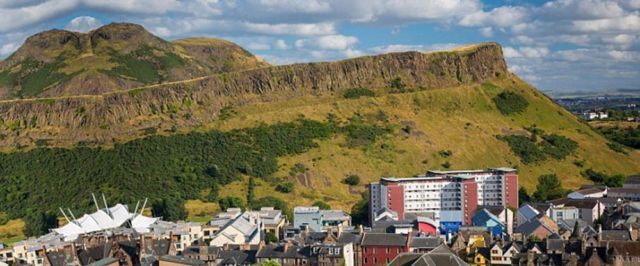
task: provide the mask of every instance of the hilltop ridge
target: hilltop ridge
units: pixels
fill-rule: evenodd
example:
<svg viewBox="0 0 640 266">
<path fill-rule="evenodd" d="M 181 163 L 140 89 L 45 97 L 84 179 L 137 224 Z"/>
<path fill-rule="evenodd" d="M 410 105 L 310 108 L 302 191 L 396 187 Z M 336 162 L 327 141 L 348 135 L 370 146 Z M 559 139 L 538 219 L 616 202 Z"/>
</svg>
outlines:
<svg viewBox="0 0 640 266">
<path fill-rule="evenodd" d="M 406 86 L 421 90 L 451 87 L 465 84 L 480 83 L 507 75 L 507 70 L 500 46 L 494 43 L 488 43 L 458 52 L 440 52 L 436 53 L 404 52 L 362 57 L 333 62 L 309 63 L 257 68 L 241 71 L 229 72 L 198 78 L 94 95 L 44 98 L 6 101 L 0 102 L 0 116 L 4 118 L 5 127 L 0 129 L 7 137 L 0 145 L 7 147 L 11 142 L 28 145 L 35 139 L 46 139 L 71 144 L 79 141 L 102 142 L 129 137 L 133 133 L 150 127 L 165 129 L 175 126 L 194 126 L 213 121 L 224 107 L 297 98 L 307 96 L 338 93 L 344 90 L 357 87 L 384 88 L 394 79 L 401 79 Z M 185 40 L 176 42 L 184 45 Z"/>
<path fill-rule="evenodd" d="M 139 25 L 127 23 L 112 23 L 86 33 L 82 33 L 56 29 L 38 33 L 28 38 L 22 46 L 5 60 L 0 62 L 0 99 L 52 97 L 75 95 L 94 95 L 147 85 L 194 78 L 211 74 L 267 66 L 265 62 L 233 43 L 212 40 L 195 45 L 185 41 L 173 42 L 166 41 L 152 34 Z"/>
</svg>

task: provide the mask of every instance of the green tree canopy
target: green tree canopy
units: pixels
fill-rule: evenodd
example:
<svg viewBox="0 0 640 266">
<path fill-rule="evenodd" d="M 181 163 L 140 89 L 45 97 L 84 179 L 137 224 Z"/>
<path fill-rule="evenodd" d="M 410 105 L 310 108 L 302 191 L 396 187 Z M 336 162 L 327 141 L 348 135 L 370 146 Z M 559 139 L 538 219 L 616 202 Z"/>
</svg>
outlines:
<svg viewBox="0 0 640 266">
<path fill-rule="evenodd" d="M 185 201 L 178 197 L 168 197 L 160 200 L 152 205 L 152 212 L 155 217 L 162 217 L 164 220 L 173 221 L 183 220 L 186 219 L 188 214 L 184 206 Z"/>
</svg>

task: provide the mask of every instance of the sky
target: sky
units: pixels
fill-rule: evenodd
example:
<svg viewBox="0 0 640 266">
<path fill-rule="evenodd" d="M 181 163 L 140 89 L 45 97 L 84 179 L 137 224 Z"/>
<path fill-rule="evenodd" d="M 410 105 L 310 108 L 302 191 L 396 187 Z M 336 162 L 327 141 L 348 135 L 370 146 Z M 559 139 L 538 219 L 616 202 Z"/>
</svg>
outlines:
<svg viewBox="0 0 640 266">
<path fill-rule="evenodd" d="M 272 64 L 285 64 L 315 61 L 327 61 L 381 53 L 412 50 L 423 51 L 441 50 L 463 45 L 484 42 L 497 42 L 501 44 L 510 70 L 540 89 L 547 91 L 603 90 L 615 88 L 640 88 L 640 0 L 505 0 L 241 0 L 0 0 L 0 58 L 6 58 L 20 46 L 27 37 L 38 32 L 54 28 L 84 32 L 112 22 L 130 22 L 139 24 L 160 37 L 170 40 L 196 36 L 222 38 L 233 41 Z"/>
</svg>

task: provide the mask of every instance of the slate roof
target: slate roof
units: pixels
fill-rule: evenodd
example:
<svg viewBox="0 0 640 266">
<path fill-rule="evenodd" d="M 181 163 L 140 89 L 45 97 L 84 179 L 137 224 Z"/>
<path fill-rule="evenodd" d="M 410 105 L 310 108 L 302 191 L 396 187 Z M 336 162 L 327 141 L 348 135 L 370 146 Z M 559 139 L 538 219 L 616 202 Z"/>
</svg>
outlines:
<svg viewBox="0 0 640 266">
<path fill-rule="evenodd" d="M 225 251 L 220 251 L 218 258 L 220 261 L 219 265 L 252 265 L 256 263 L 256 258 L 257 250 L 250 250 L 246 251 L 238 250 L 229 250 Z"/>
<path fill-rule="evenodd" d="M 640 184 L 640 176 L 636 175 L 634 176 L 628 176 L 624 182 L 626 184 Z"/>
<path fill-rule="evenodd" d="M 603 231 L 599 234 L 600 238 L 599 240 L 604 241 L 613 241 L 617 240 L 622 241 L 627 241 L 631 240 L 629 232 L 625 230 L 601 230 Z"/>
<path fill-rule="evenodd" d="M 61 251 L 54 251 L 50 252 L 47 252 L 46 255 L 52 266 L 65 266 L 69 264 L 73 263 L 73 258 L 70 256 L 65 255 L 65 253 Z"/>
<path fill-rule="evenodd" d="M 404 253 L 397 256 L 388 266 L 436 266 L 445 265 L 449 266 L 464 265 L 469 265 L 459 257 L 450 249 L 444 244 L 437 247 L 433 250 L 429 252 L 424 254 L 408 253 Z"/>
<path fill-rule="evenodd" d="M 205 263 L 204 261 L 192 259 L 181 256 L 175 256 L 165 255 L 160 257 L 160 260 L 179 264 L 188 265 L 204 265 Z"/>
<path fill-rule="evenodd" d="M 634 241 L 611 241 L 609 242 L 608 242 L 610 249 L 616 250 L 615 251 L 619 254 L 625 256 L 629 256 L 640 257 L 640 242 Z"/>
<path fill-rule="evenodd" d="M 526 204 L 525 204 L 518 209 L 518 213 L 526 219 L 529 220 L 537 216 L 540 212 L 536 209 L 531 206 L 532 205 Z"/>
<path fill-rule="evenodd" d="M 407 241 L 407 236 L 398 234 L 382 233 L 365 233 L 362 239 L 362 246 L 405 246 Z"/>
<path fill-rule="evenodd" d="M 592 199 L 587 198 L 583 199 L 569 200 L 563 205 L 573 207 L 580 209 L 592 209 L 596 207 L 598 203 L 598 199 Z"/>
<path fill-rule="evenodd" d="M 411 242 L 410 247 L 415 248 L 435 248 L 442 244 L 442 239 L 438 237 L 413 237 Z"/>
<path fill-rule="evenodd" d="M 118 259 L 113 257 L 108 257 L 106 258 L 105 258 L 87 265 L 88 266 L 103 266 L 111 264 L 118 261 Z"/>
<path fill-rule="evenodd" d="M 256 258 L 307 258 L 308 251 L 308 247 L 301 247 L 291 244 L 284 244 L 280 243 L 278 244 L 271 244 L 264 246 L 258 250 L 257 255 L 256 253 Z"/>
</svg>

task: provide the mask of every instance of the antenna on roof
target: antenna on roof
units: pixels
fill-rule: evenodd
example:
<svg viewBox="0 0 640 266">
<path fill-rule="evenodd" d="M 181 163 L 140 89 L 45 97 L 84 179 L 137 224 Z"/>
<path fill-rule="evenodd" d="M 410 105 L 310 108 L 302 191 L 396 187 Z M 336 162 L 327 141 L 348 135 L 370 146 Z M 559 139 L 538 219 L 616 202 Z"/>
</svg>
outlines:
<svg viewBox="0 0 640 266">
<path fill-rule="evenodd" d="M 133 213 L 136 214 L 137 214 L 140 201 L 138 200 L 136 204 L 136 205 L 135 209 Z"/>
<path fill-rule="evenodd" d="M 60 206 L 59 209 L 63 215 L 65 219 L 66 219 L 68 223 L 71 223 L 71 219 L 70 221 L 69 219 L 62 208 Z"/>
<path fill-rule="evenodd" d="M 111 218 L 113 218 L 110 210 L 107 204 L 106 197 L 105 198 L 104 193 L 102 193 L 102 198 L 105 206 L 106 212 Z"/>
<path fill-rule="evenodd" d="M 91 193 L 97 212 L 98 211 L 101 209 L 99 207 L 94 193 Z"/>
<path fill-rule="evenodd" d="M 72 212 L 68 207 L 67 209 L 68 213 L 70 214 L 74 221 L 77 220 L 73 213 Z"/>
<path fill-rule="evenodd" d="M 140 215 L 142 215 L 145 207 L 147 203 L 147 199 L 146 197 L 142 207 L 140 211 Z"/>
</svg>

